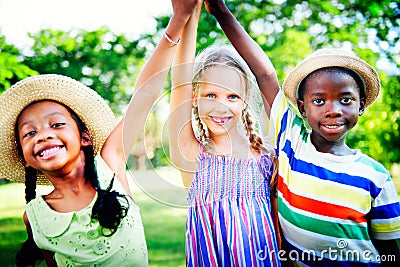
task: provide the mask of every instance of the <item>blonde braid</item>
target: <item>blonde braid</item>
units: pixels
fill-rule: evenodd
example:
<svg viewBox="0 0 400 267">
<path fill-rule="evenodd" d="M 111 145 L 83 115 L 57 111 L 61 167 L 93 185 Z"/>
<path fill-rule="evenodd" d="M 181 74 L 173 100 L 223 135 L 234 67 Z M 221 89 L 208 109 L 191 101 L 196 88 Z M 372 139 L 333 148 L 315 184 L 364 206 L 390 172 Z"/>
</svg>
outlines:
<svg viewBox="0 0 400 267">
<path fill-rule="evenodd" d="M 270 184 L 271 192 L 275 194 L 276 197 L 277 195 L 276 196 L 277 192 L 278 176 L 278 166 L 279 162 L 277 157 L 274 152 L 271 156 L 270 155 L 273 165 L 273 171 L 271 177 Z"/>
<path fill-rule="evenodd" d="M 194 107 L 193 110 L 194 118 L 197 123 L 198 131 L 199 129 L 199 137 L 201 142 L 204 146 L 207 145 L 208 141 L 206 140 L 208 139 L 206 131 L 204 126 L 200 118 L 198 110 L 198 107 Z"/>
<path fill-rule="evenodd" d="M 263 142 L 260 136 L 258 136 L 254 130 L 253 126 L 254 124 L 252 119 L 251 114 L 249 111 L 249 107 L 246 103 L 246 107 L 243 109 L 242 114 L 242 121 L 244 125 L 246 131 L 246 135 L 248 136 L 251 146 L 255 151 L 260 152 L 261 152 L 262 148 Z"/>
</svg>

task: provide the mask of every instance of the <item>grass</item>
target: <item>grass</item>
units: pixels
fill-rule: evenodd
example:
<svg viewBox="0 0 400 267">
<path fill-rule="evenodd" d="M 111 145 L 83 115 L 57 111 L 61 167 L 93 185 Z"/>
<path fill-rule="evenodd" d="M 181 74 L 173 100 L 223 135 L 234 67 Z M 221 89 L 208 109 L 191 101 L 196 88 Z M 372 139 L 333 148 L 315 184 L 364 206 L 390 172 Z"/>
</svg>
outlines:
<svg viewBox="0 0 400 267">
<path fill-rule="evenodd" d="M 134 198 L 141 211 L 149 254 L 149 265 L 154 267 L 163 266 L 175 266 L 173 267 L 185 266 L 185 230 L 186 208 L 180 207 L 186 200 L 186 190 L 181 186 L 179 173 L 171 168 L 162 168 L 157 170 L 140 172 L 134 172 L 133 177 L 135 182 L 131 183 Z M 24 186 L 21 184 L 4 184 L 0 186 L 0 266 L 4 267 L 15 266 L 14 259 L 15 254 L 19 246 L 26 238 L 26 233 L 22 218 L 24 207 Z M 400 194 L 400 175 L 396 175 L 393 179 Z M 44 194 L 47 188 L 40 188 L 37 194 Z"/>
<path fill-rule="evenodd" d="M 131 184 L 135 201 L 140 208 L 145 231 L 146 239 L 149 255 L 149 265 L 154 267 L 159 266 L 185 266 L 185 226 L 187 209 L 183 207 L 177 207 L 186 201 L 186 191 L 182 186 L 179 172 L 171 170 L 173 168 L 163 168 L 156 171 L 137 172 L 134 175 L 135 184 Z"/>
</svg>

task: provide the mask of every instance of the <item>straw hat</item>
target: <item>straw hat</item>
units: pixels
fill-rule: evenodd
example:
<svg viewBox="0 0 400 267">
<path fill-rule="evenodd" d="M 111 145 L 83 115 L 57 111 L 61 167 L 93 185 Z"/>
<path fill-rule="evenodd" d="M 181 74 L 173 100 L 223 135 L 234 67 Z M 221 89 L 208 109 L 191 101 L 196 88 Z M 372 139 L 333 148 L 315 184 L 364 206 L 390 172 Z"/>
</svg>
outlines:
<svg viewBox="0 0 400 267">
<path fill-rule="evenodd" d="M 357 57 L 350 51 L 342 49 L 328 48 L 320 49 L 308 56 L 291 71 L 283 82 L 283 89 L 287 97 L 296 105 L 297 99 L 297 92 L 301 81 L 314 71 L 326 67 L 343 67 L 353 71 L 359 75 L 365 86 L 366 100 L 366 106 L 368 106 L 374 102 L 380 91 L 380 82 L 379 77 L 375 69 L 366 62 Z"/>
<path fill-rule="evenodd" d="M 53 74 L 46 74 L 29 77 L 15 84 L 0 96 L 0 178 L 6 178 L 15 182 L 25 182 L 25 171 L 22 158 L 18 154 L 15 137 L 15 128 L 16 120 L 23 109 L 33 102 L 41 100 L 51 100 L 56 101 L 67 106 L 76 113 L 87 127 L 93 138 L 93 146 L 95 154 L 99 153 L 102 146 L 115 124 L 115 118 L 113 113 L 103 98 L 94 91 L 81 83 L 69 77 Z M 37 184 L 50 184 L 43 174 L 39 174 Z"/>
</svg>

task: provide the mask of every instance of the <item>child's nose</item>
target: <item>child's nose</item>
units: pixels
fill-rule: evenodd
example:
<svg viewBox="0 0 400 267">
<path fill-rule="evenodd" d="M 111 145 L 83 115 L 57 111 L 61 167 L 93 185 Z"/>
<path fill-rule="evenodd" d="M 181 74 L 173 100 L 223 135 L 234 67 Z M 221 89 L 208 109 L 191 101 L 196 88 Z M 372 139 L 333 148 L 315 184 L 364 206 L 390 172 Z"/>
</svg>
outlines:
<svg viewBox="0 0 400 267">
<path fill-rule="evenodd" d="M 44 142 L 50 139 L 53 139 L 54 137 L 54 136 L 51 130 L 41 130 L 36 136 L 36 142 L 39 143 Z"/>
<path fill-rule="evenodd" d="M 217 100 L 214 106 L 214 108 L 215 110 L 221 112 L 225 112 L 230 110 L 228 105 L 228 101 L 221 100 Z"/>
<path fill-rule="evenodd" d="M 328 117 L 337 117 L 342 115 L 342 112 L 341 105 L 338 101 L 334 101 L 332 102 L 328 102 L 326 106 L 326 107 L 325 115 Z"/>
</svg>

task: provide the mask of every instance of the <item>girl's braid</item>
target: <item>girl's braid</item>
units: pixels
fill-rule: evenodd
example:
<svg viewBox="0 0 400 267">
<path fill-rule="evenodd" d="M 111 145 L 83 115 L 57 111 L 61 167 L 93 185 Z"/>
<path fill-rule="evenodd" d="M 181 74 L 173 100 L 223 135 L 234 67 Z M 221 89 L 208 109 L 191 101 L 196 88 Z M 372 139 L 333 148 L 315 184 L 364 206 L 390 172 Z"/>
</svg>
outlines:
<svg viewBox="0 0 400 267">
<path fill-rule="evenodd" d="M 270 184 L 271 192 L 276 195 L 274 196 L 277 197 L 277 193 L 278 175 L 278 164 L 279 164 L 277 156 L 273 153 L 272 152 L 271 157 L 273 164 L 273 171 L 271 177 Z"/>
<path fill-rule="evenodd" d="M 25 170 L 25 197 L 26 203 L 28 203 L 33 199 L 36 197 L 36 188 L 37 174 L 37 170 L 31 167 L 26 167 Z"/>
<path fill-rule="evenodd" d="M 32 233 L 29 228 L 27 240 L 21 245 L 20 250 L 16 253 L 15 257 L 16 261 L 16 267 L 34 266 L 44 259 L 42 251 L 39 249 L 34 241 Z M 36 190 L 37 172 L 38 171 L 31 167 L 25 167 L 25 195 L 26 203 L 28 203 L 36 197 Z"/>
<path fill-rule="evenodd" d="M 198 110 L 198 107 L 194 107 L 193 110 L 194 118 L 197 123 L 198 128 L 199 132 L 199 137 L 202 144 L 205 145 L 207 144 L 207 139 L 208 139 L 206 131 L 204 126 L 202 122 L 201 121 Z"/>
<path fill-rule="evenodd" d="M 113 177 L 110 184 L 106 190 L 101 189 L 98 178 L 94 162 L 94 154 L 92 146 L 87 146 L 82 148 L 85 155 L 85 178 L 87 182 L 90 182 L 97 192 L 98 196 L 96 201 L 92 209 L 92 219 L 96 219 L 103 228 L 102 233 L 105 236 L 111 236 L 116 232 L 121 222 L 126 215 L 129 208 L 129 203 L 127 197 L 113 190 L 111 191 L 115 177 Z"/>
<path fill-rule="evenodd" d="M 242 121 L 243 123 L 252 148 L 257 152 L 261 152 L 263 143 L 261 137 L 256 134 L 253 127 L 254 124 L 252 119 L 251 114 L 249 111 L 249 107 L 246 103 L 246 107 L 243 109 L 242 114 Z"/>
</svg>

